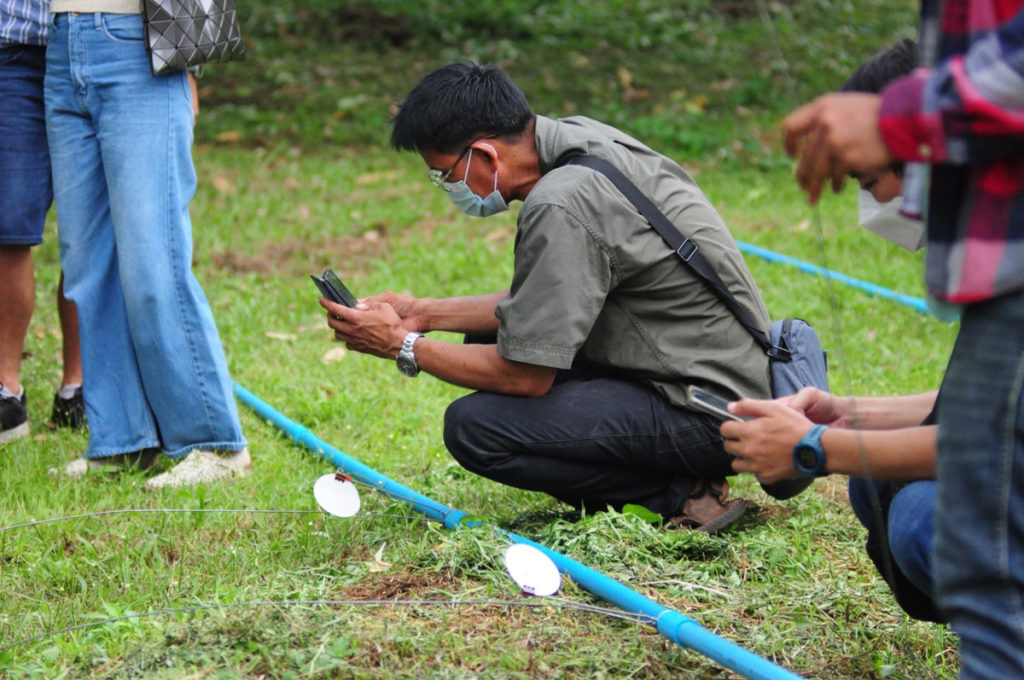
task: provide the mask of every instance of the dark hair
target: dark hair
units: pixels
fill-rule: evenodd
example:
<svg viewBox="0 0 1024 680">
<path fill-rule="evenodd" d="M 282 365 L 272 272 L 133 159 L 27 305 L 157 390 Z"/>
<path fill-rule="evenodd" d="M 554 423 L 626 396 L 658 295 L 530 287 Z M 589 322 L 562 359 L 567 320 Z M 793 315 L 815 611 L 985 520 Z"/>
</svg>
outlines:
<svg viewBox="0 0 1024 680">
<path fill-rule="evenodd" d="M 846 80 L 841 89 L 845 92 L 855 92 L 880 93 L 888 83 L 896 79 L 909 74 L 918 64 L 918 54 L 917 45 L 914 40 L 907 38 L 876 54 L 865 62 Z"/>
<path fill-rule="evenodd" d="M 472 63 L 455 63 L 434 71 L 419 82 L 400 105 L 392 123 L 391 145 L 394 149 L 413 151 L 430 150 L 445 153 L 457 153 L 467 144 L 479 137 L 505 137 L 522 133 L 534 116 L 523 93 L 498 66 Z"/>
<path fill-rule="evenodd" d="M 918 53 L 917 44 L 913 39 L 905 38 L 892 46 L 875 54 L 860 66 L 844 83 L 841 90 L 847 92 L 879 93 L 891 82 L 912 72 L 918 64 Z M 903 177 L 904 161 L 894 160 L 889 167 L 897 176 Z"/>
</svg>

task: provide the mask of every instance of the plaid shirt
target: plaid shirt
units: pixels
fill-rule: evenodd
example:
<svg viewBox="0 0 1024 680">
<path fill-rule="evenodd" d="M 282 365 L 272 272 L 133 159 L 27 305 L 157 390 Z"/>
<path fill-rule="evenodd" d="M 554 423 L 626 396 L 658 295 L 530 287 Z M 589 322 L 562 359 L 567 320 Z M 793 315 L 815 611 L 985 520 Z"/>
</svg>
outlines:
<svg viewBox="0 0 1024 680">
<path fill-rule="evenodd" d="M 986 300 L 1024 287 L 1024 8 L 1022 0 L 922 0 L 921 19 L 922 64 L 931 65 L 891 84 L 883 92 L 879 121 L 881 133 L 892 155 L 905 161 L 927 163 L 931 173 L 928 181 L 918 182 L 915 165 L 908 166 L 905 203 L 922 205 L 920 191 L 927 190 L 928 243 L 926 261 L 926 284 L 932 297 L 959 304 Z"/>
<path fill-rule="evenodd" d="M 0 0 L 0 46 L 17 45 L 32 45 L 41 46 L 46 44 L 49 0 Z"/>
</svg>

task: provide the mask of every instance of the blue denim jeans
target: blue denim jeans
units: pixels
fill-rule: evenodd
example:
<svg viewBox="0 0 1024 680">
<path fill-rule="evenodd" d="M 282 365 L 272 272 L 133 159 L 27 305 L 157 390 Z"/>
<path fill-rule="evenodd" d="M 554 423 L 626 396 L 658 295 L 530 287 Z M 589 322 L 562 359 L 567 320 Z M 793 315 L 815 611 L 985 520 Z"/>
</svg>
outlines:
<svg viewBox="0 0 1024 680">
<path fill-rule="evenodd" d="M 937 598 L 961 640 L 962 680 L 1024 678 L 1024 398 L 1024 290 L 966 307 L 961 317 L 961 327 L 940 394 L 938 408 L 938 493 L 934 560 Z"/>
<path fill-rule="evenodd" d="M 932 561 L 937 484 L 933 481 L 917 481 L 901 484 L 890 482 L 875 482 L 863 479 L 849 478 L 849 496 L 852 509 L 862 525 L 869 530 L 868 550 L 900 605 L 913 617 L 928 620 L 941 620 L 934 604 L 934 572 Z"/>
<path fill-rule="evenodd" d="M 46 215 L 53 200 L 50 165 L 45 126 L 43 102 L 43 77 L 45 66 L 45 48 L 36 46 L 12 46 L 0 50 L 0 100 L 3 114 L 0 118 L 0 245 L 35 245 L 42 241 Z"/>
<path fill-rule="evenodd" d="M 191 154 L 193 116 L 190 92 L 185 72 L 153 78 L 147 61 L 140 15 L 94 14 L 52 14 L 45 81 L 46 119 L 53 173 L 66 297 L 77 303 L 90 440 L 85 457 L 99 458 L 156 446 L 172 457 L 181 457 L 193 449 L 238 450 L 245 446 L 224 354 L 208 301 L 191 271 L 192 235 L 188 206 L 197 184 Z"/>
</svg>

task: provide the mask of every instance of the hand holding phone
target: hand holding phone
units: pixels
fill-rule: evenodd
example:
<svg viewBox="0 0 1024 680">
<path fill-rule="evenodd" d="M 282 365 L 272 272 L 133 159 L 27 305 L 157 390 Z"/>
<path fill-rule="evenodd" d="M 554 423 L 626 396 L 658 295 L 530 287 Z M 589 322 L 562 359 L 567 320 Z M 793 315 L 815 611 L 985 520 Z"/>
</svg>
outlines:
<svg viewBox="0 0 1024 680">
<path fill-rule="evenodd" d="M 689 384 L 686 389 L 689 400 L 689 405 L 693 408 L 723 419 L 730 419 L 739 421 L 750 420 L 750 416 L 740 416 L 729 412 L 727 408 L 729 400 L 725 399 L 703 389 Z"/>
<path fill-rule="evenodd" d="M 310 275 L 312 279 L 323 296 L 334 302 L 351 308 L 355 308 L 357 304 L 357 300 L 354 295 L 350 292 L 331 269 L 327 268 L 320 277 L 314 275 Z"/>
</svg>

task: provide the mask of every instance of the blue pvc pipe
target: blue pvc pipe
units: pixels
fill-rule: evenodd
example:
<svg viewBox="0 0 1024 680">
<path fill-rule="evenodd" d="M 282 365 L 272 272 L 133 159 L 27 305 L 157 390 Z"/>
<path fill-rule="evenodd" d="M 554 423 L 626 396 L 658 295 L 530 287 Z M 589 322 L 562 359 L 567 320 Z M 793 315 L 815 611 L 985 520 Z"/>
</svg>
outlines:
<svg viewBox="0 0 1024 680">
<path fill-rule="evenodd" d="M 906 295 L 878 285 L 858 279 L 830 270 L 757 246 L 747 243 L 738 241 L 737 243 L 741 251 L 755 255 L 768 261 L 791 265 L 806 273 L 821 276 L 841 282 L 864 291 L 869 294 L 902 303 L 922 313 L 931 314 L 926 302 L 923 298 Z"/>
<path fill-rule="evenodd" d="M 693 619 L 661 605 L 595 570 L 532 541 L 507 531 L 500 531 L 512 541 L 527 544 L 539 549 L 551 558 L 561 572 L 566 574 L 584 589 L 627 612 L 642 615 L 654 620 L 660 634 L 678 645 L 689 648 L 752 680 L 799 680 L 800 676 L 708 631 Z M 419 512 L 451 529 L 472 523 L 466 513 L 448 507 L 391 480 L 319 439 L 311 431 L 289 419 L 235 382 L 234 389 L 239 399 L 261 416 L 279 428 L 296 441 L 313 451 L 358 481 L 374 487 L 396 499 L 408 503 Z"/>
</svg>

